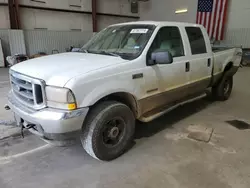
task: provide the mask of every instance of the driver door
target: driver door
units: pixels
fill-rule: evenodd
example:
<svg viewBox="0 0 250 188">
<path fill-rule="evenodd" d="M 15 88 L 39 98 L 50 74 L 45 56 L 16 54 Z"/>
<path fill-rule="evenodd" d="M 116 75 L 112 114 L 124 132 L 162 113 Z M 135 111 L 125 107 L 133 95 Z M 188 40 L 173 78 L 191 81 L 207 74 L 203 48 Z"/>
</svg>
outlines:
<svg viewBox="0 0 250 188">
<path fill-rule="evenodd" d="M 179 28 L 174 26 L 167 26 L 161 28 L 155 38 L 148 52 L 147 57 L 147 61 L 150 61 L 152 52 L 159 50 L 167 50 L 172 54 L 173 58 L 173 62 L 170 64 L 157 64 L 152 66 L 148 66 L 146 71 L 149 76 L 144 77 L 147 84 L 147 104 L 143 105 L 143 111 L 148 112 L 154 109 L 164 107 L 170 107 L 176 103 L 176 102 L 185 98 L 187 94 L 186 89 L 189 80 L 188 76 L 188 72 L 186 66 L 186 58 L 184 49 L 182 36 Z M 156 82 L 151 84 L 151 79 L 156 80 Z"/>
</svg>

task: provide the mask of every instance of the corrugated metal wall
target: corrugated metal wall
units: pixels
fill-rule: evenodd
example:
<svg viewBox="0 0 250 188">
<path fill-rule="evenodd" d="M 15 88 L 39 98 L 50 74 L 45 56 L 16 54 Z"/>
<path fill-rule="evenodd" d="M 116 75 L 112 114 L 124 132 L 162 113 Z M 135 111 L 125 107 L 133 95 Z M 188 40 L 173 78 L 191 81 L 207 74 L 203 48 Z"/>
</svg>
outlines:
<svg viewBox="0 0 250 188">
<path fill-rule="evenodd" d="M 9 42 L 9 39 L 8 30 L 0 30 L 0 35 L 3 51 L 5 58 L 6 56 L 11 54 Z"/>
<path fill-rule="evenodd" d="M 11 55 L 20 54 L 26 54 L 26 50 L 25 43 L 24 34 L 22 30 L 9 30 L 8 32 L 9 40 Z"/>
<path fill-rule="evenodd" d="M 92 36 L 94 32 L 62 31 L 54 31 L 32 30 L 0 30 L 0 37 L 2 41 L 2 44 L 5 57 L 11 55 L 19 53 L 23 53 L 28 55 L 32 55 L 36 54 L 40 52 L 44 52 L 48 54 L 52 54 L 52 50 L 58 50 L 61 54 L 61 52 L 65 52 L 67 48 L 70 48 L 70 46 L 79 47 L 83 46 Z"/>
<path fill-rule="evenodd" d="M 239 29 L 228 29 L 228 31 L 226 33 L 226 39 L 220 43 L 223 45 L 238 46 L 242 46 L 244 48 L 249 48 L 250 46 L 250 28 L 243 28 Z"/>
<path fill-rule="evenodd" d="M 35 53 L 44 52 L 51 55 L 52 51 L 53 50 L 57 50 L 60 52 L 65 52 L 67 47 L 68 49 L 70 46 L 79 47 L 83 46 L 91 37 L 94 34 L 91 32 L 78 32 L 70 31 L 72 32 L 64 31 L 50 31 L 24 30 L 24 35 L 27 52 L 28 55 L 37 54 Z"/>
</svg>

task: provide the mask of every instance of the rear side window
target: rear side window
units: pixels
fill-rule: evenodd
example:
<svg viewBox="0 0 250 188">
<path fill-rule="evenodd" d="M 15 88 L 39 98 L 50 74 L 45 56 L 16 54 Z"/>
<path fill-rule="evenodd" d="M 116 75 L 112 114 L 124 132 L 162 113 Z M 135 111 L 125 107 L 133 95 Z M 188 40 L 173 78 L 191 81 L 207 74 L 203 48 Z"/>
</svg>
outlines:
<svg viewBox="0 0 250 188">
<path fill-rule="evenodd" d="M 200 28 L 196 27 L 186 27 L 186 31 L 188 36 L 191 48 L 192 54 L 194 55 L 198 54 L 202 54 L 207 53 L 206 46 L 205 42 L 204 37 Z"/>
</svg>

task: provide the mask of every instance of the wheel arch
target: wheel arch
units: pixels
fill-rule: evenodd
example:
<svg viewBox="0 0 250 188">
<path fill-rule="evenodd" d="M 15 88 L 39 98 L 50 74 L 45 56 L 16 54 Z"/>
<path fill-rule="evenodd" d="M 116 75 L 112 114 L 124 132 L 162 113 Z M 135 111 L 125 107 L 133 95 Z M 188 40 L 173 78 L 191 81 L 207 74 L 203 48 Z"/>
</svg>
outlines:
<svg viewBox="0 0 250 188">
<path fill-rule="evenodd" d="M 114 92 L 116 93 L 112 93 L 105 96 L 96 101 L 92 106 L 94 106 L 99 103 L 105 101 L 115 101 L 120 102 L 128 106 L 132 111 L 135 117 L 138 118 L 140 113 L 139 109 L 140 109 L 137 102 L 136 98 L 131 94 L 127 92 Z"/>
<path fill-rule="evenodd" d="M 231 61 L 227 63 L 223 71 L 224 73 L 230 70 L 233 66 L 233 62 Z"/>
<path fill-rule="evenodd" d="M 229 71 L 232 70 L 233 66 L 233 62 L 231 61 L 230 61 L 223 67 L 222 71 L 223 70 L 217 77 L 213 78 L 213 80 L 211 86 L 213 86 L 213 87 L 218 85 L 221 81 L 225 75 L 226 73 L 227 75 Z"/>
</svg>

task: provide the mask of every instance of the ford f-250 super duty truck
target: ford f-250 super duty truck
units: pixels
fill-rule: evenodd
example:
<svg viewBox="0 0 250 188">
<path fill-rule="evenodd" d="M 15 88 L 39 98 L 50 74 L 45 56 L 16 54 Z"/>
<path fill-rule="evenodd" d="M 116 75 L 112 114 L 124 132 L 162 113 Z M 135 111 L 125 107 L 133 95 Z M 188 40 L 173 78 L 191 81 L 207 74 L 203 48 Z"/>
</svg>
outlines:
<svg viewBox="0 0 250 188">
<path fill-rule="evenodd" d="M 233 86 L 233 76 L 237 71 L 240 64 L 242 52 L 241 48 L 223 49 L 216 48 L 214 52 L 210 44 L 209 36 L 203 26 L 193 24 L 165 22 L 147 22 L 143 21 L 119 24 L 110 26 L 98 33 L 78 52 L 56 54 L 26 61 L 11 67 L 10 71 L 11 89 L 8 99 L 8 105 L 14 113 L 18 125 L 29 130 L 46 140 L 55 141 L 68 140 L 78 135 L 81 140 L 83 147 L 91 156 L 100 160 L 111 160 L 124 153 L 133 139 L 136 119 L 144 122 L 148 122 L 179 106 L 205 96 L 208 89 L 212 89 L 212 94 L 215 99 L 222 100 L 228 100 Z"/>
</svg>

